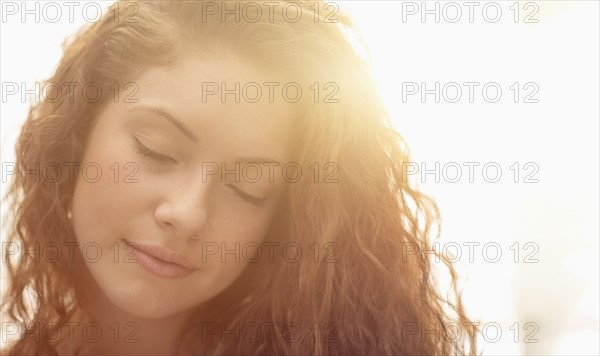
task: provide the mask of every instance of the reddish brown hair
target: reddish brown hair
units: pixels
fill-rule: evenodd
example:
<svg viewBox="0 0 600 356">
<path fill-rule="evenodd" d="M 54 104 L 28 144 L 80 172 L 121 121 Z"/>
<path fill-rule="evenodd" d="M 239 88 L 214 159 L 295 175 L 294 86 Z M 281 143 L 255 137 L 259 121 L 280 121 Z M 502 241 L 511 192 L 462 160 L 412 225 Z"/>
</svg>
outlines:
<svg viewBox="0 0 600 356">
<path fill-rule="evenodd" d="M 274 263 L 267 270 L 257 265 L 247 269 L 242 277 L 191 322 L 182 338 L 182 350 L 218 354 L 429 354 L 475 354 L 475 328 L 470 327 L 457 290 L 454 267 L 440 255 L 452 277 L 452 292 L 448 300 L 436 289 L 433 257 L 425 253 L 440 222 L 435 202 L 413 188 L 401 166 L 410 159 L 402 137 L 394 130 L 366 65 L 342 32 L 353 27 L 340 12 L 333 19 L 338 23 L 325 23 L 323 1 L 295 1 L 305 13 L 298 22 L 290 22 L 276 10 L 273 22 L 265 14 L 260 21 L 222 21 L 218 14 L 202 21 L 203 1 L 120 1 L 124 15 L 135 9 L 133 16 L 122 16 L 118 22 L 110 12 L 68 42 L 62 59 L 50 82 L 98 83 L 106 94 L 115 82 L 124 83 L 135 78 L 148 67 L 174 64 L 183 54 L 211 55 L 218 53 L 242 56 L 258 67 L 339 85 L 338 103 L 310 103 L 298 124 L 296 159 L 307 172 L 313 162 L 334 162 L 339 169 L 336 183 L 314 182 L 309 175 L 291 185 L 281 239 L 298 242 L 307 252 L 314 242 L 337 249 L 337 263 L 314 263 L 314 256 L 306 254 L 296 263 Z M 76 263 L 63 258 L 55 263 L 27 255 L 8 264 L 10 286 L 2 311 L 25 327 L 67 321 L 78 307 L 82 291 L 78 290 Z M 113 96 L 106 95 L 97 103 L 65 96 L 56 102 L 43 101 L 31 109 L 17 144 L 17 167 L 29 167 L 50 162 L 80 162 L 96 115 Z M 19 168 L 8 195 L 14 227 L 9 237 L 25 250 L 37 243 L 76 241 L 65 212 L 76 183 L 68 180 L 31 182 Z M 259 342 L 224 341 L 218 335 L 197 345 L 199 320 L 234 323 L 267 322 L 297 326 L 301 330 L 311 330 L 311 336 L 292 343 L 282 327 Z M 33 341 L 22 337 L 12 348 L 13 353 L 55 353 L 49 340 Z M 35 304 L 31 305 L 27 294 L 32 292 Z M 316 7 L 322 10 L 318 18 L 313 14 Z M 407 253 L 414 246 L 420 247 L 416 253 Z M 437 330 L 435 335 L 427 334 L 426 330 Z"/>
</svg>

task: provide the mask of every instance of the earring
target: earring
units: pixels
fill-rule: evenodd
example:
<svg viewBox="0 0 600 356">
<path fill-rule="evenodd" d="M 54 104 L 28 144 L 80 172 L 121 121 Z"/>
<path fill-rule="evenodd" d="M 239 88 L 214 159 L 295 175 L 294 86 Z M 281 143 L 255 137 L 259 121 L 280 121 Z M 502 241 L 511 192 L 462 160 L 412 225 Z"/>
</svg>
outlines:
<svg viewBox="0 0 600 356">
<path fill-rule="evenodd" d="M 67 217 L 70 221 L 72 218 L 72 214 L 70 210 L 68 210 L 67 213 Z"/>
</svg>

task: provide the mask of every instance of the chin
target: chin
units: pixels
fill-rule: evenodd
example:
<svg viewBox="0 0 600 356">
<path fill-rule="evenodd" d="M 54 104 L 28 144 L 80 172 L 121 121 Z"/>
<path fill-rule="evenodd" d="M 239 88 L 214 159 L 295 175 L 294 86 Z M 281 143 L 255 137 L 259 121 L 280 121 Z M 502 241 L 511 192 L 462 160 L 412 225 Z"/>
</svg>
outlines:
<svg viewBox="0 0 600 356">
<path fill-rule="evenodd" d="M 150 319 L 162 319 L 176 314 L 186 309 L 185 307 L 179 307 L 171 301 L 165 299 L 165 295 L 155 290 L 153 294 L 145 290 L 136 290 L 136 288 L 127 287 L 127 290 L 117 287 L 116 289 L 106 294 L 110 302 L 125 313 L 139 318 Z"/>
<path fill-rule="evenodd" d="M 100 275 L 95 276 L 96 283 L 99 289 L 97 292 L 103 294 L 107 303 L 106 308 L 110 309 L 115 307 L 123 312 L 124 315 L 130 315 L 137 318 L 152 319 L 160 319 L 168 317 L 186 309 L 184 305 L 179 307 L 180 302 L 172 298 L 182 297 L 161 289 L 158 285 L 150 280 L 133 280 L 126 278 L 126 274 L 116 277 L 113 273 L 109 276 L 103 275 L 99 270 Z"/>
</svg>

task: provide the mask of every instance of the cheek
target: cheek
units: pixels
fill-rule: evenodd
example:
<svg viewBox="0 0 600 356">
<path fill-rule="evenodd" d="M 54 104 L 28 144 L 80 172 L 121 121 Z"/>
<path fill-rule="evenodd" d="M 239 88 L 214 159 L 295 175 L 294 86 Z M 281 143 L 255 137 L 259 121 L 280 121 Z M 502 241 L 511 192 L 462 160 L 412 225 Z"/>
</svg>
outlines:
<svg viewBox="0 0 600 356">
<path fill-rule="evenodd" d="M 200 243 L 202 253 L 200 254 L 203 264 L 210 266 L 216 281 L 225 284 L 230 284 L 247 268 L 249 263 L 257 263 L 257 258 L 268 259 L 269 249 L 263 242 L 271 224 L 273 209 L 266 208 L 253 212 L 242 205 L 237 207 L 225 206 L 226 198 L 222 206 L 214 206 L 210 223 L 211 228 L 207 238 Z"/>
<path fill-rule="evenodd" d="M 103 144 L 92 141 L 81 164 L 73 197 L 72 210 L 74 227 L 78 241 L 99 243 L 110 242 L 115 239 L 120 228 L 127 226 L 127 223 L 144 205 L 140 191 L 142 186 L 134 180 L 139 178 L 137 174 L 138 169 L 129 152 L 116 145 Z"/>
<path fill-rule="evenodd" d="M 210 214 L 210 227 L 216 229 L 208 237 L 212 237 L 220 243 L 225 244 L 230 248 L 234 248 L 238 243 L 242 247 L 247 244 L 260 243 L 264 238 L 271 224 L 275 210 L 275 205 L 271 204 L 261 207 L 255 207 L 246 202 L 243 202 L 233 193 L 226 191 L 219 196 L 218 194 L 213 201 Z"/>
</svg>

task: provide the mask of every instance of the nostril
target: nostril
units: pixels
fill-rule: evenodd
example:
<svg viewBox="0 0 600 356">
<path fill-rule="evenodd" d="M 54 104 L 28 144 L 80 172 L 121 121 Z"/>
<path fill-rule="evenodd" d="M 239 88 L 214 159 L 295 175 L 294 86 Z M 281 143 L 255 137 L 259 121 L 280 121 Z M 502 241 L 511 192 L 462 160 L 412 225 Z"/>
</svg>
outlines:
<svg viewBox="0 0 600 356">
<path fill-rule="evenodd" d="M 203 238 L 206 222 L 206 213 L 202 212 L 198 212 L 196 208 L 191 208 L 186 204 L 173 204 L 163 203 L 154 209 L 154 217 L 155 223 L 170 234 L 182 239 L 196 240 L 197 241 Z"/>
</svg>

